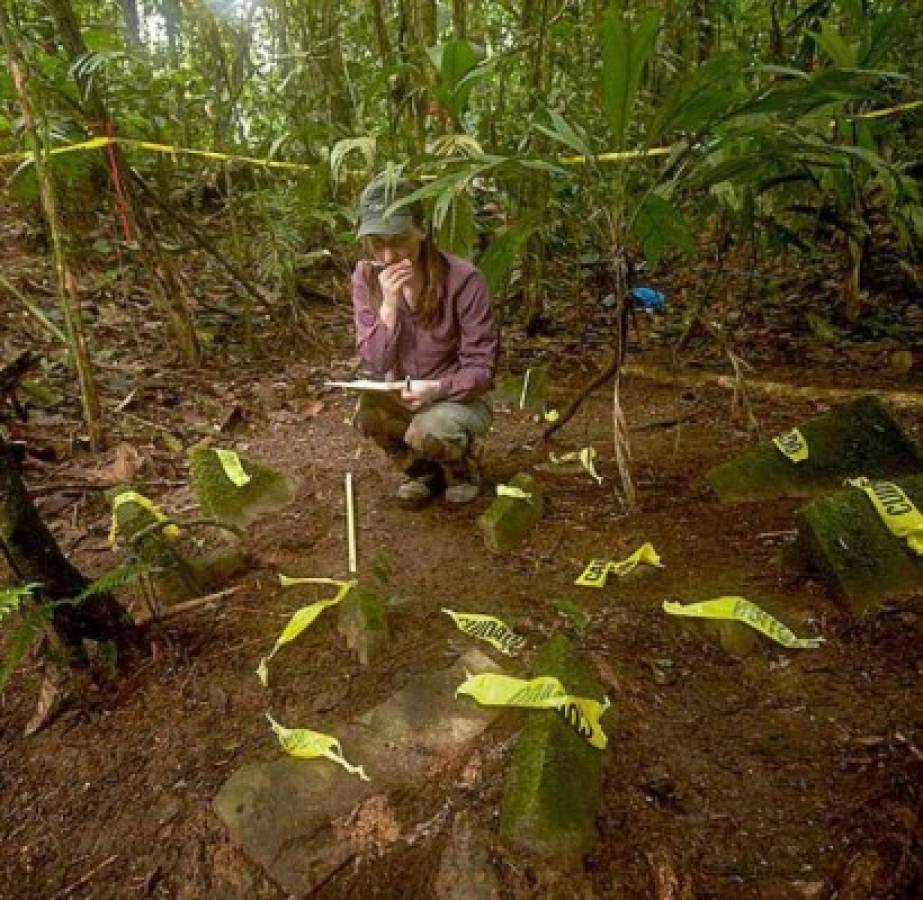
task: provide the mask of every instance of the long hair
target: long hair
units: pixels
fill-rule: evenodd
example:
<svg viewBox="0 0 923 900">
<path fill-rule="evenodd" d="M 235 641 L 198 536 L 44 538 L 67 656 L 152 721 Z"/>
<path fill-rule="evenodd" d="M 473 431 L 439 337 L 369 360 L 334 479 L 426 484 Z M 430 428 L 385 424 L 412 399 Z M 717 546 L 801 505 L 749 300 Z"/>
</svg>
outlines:
<svg viewBox="0 0 923 900">
<path fill-rule="evenodd" d="M 421 243 L 418 264 L 422 268 L 423 278 L 422 289 L 415 308 L 421 325 L 429 330 L 438 323 L 443 311 L 441 299 L 446 285 L 448 272 L 448 263 L 436 245 L 428 222 L 415 216 L 414 224 L 425 232 Z M 378 309 L 383 299 L 380 286 L 375 269 L 370 269 L 367 279 L 367 285 L 373 308 Z M 371 240 L 367 237 L 362 239 L 362 245 L 364 258 L 370 260 L 374 259 Z"/>
</svg>

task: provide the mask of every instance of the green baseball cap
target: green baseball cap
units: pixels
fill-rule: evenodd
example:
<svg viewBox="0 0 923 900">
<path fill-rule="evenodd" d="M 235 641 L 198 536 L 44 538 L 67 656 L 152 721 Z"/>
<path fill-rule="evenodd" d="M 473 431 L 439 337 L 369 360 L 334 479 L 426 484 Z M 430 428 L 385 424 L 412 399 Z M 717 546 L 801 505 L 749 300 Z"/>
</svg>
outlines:
<svg viewBox="0 0 923 900">
<path fill-rule="evenodd" d="M 397 200 L 407 196 L 415 190 L 415 186 L 407 180 L 400 180 L 389 185 L 384 178 L 379 177 L 370 182 L 363 191 L 359 203 L 359 224 L 357 238 L 373 235 L 389 237 L 401 234 L 424 218 L 422 205 L 417 201 L 402 207 L 389 216 L 384 215 L 385 210 Z"/>
</svg>

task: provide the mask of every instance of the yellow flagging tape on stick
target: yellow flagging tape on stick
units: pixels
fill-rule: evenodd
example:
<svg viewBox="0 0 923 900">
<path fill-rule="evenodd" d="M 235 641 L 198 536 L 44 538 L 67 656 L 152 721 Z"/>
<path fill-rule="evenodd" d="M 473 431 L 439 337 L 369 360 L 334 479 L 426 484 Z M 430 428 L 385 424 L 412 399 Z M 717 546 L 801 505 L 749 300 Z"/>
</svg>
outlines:
<svg viewBox="0 0 923 900">
<path fill-rule="evenodd" d="M 451 617 L 460 631 L 470 636 L 487 642 L 506 655 L 512 656 L 526 645 L 526 639 L 515 632 L 500 619 L 487 615 L 459 612 L 444 608 L 443 612 Z"/>
<path fill-rule="evenodd" d="M 575 585 L 597 588 L 604 588 L 610 573 L 622 577 L 634 571 L 640 563 L 656 567 L 663 567 L 660 557 L 650 542 L 646 542 L 629 556 L 621 561 L 614 561 L 602 559 L 593 559 L 575 581 Z"/>
<path fill-rule="evenodd" d="M 871 501 L 883 522 L 893 536 L 905 540 L 909 549 L 917 555 L 923 555 L 923 516 L 901 487 L 892 482 L 880 481 L 872 481 L 864 477 L 846 480 L 848 485 L 864 491 Z"/>
<path fill-rule="evenodd" d="M 785 433 L 773 438 L 773 443 L 780 452 L 793 463 L 799 463 L 809 458 L 809 450 L 807 442 L 799 429 L 795 428 Z"/>
<path fill-rule="evenodd" d="M 112 501 L 112 517 L 108 540 L 110 544 L 115 544 L 118 528 L 118 521 L 117 512 L 120 507 L 128 503 L 134 503 L 146 510 L 158 521 L 163 521 L 168 518 L 156 504 L 144 495 L 134 491 L 126 491 L 117 495 Z M 168 537 L 175 538 L 180 534 L 180 529 L 173 523 L 162 528 L 162 533 Z"/>
<path fill-rule="evenodd" d="M 279 724 L 267 713 L 267 717 L 283 749 L 291 756 L 307 759 L 325 758 L 341 766 L 350 774 L 356 775 L 362 780 L 367 782 L 371 780 L 361 765 L 352 765 L 345 759 L 339 740 L 332 736 L 306 729 L 291 729 Z"/>
<path fill-rule="evenodd" d="M 464 683 L 456 689 L 456 698 L 459 694 L 470 696 L 481 705 L 556 710 L 573 730 L 597 749 L 606 749 L 607 737 L 601 727 L 600 718 L 610 705 L 607 698 L 602 704 L 594 699 L 569 695 L 558 679 L 548 676 L 525 680 L 493 673 L 482 673 L 474 676 L 469 675 Z"/>
<path fill-rule="evenodd" d="M 232 483 L 237 487 L 242 487 L 250 482 L 251 476 L 244 469 L 239 456 L 235 451 L 225 449 L 215 448 L 214 451 L 225 474 Z"/>
<path fill-rule="evenodd" d="M 310 626 L 324 610 L 341 602 L 358 582 L 354 580 L 342 581 L 326 578 L 293 578 L 280 574 L 280 584 L 284 587 L 306 584 L 326 584 L 338 586 L 338 591 L 333 598 L 317 602 L 301 608 L 294 613 L 278 638 L 269 654 L 261 659 L 257 671 L 257 675 L 263 687 L 268 687 L 268 663 L 282 646 L 294 640 Z"/>
<path fill-rule="evenodd" d="M 596 480 L 598 484 L 602 485 L 603 479 L 597 472 L 595 468 L 595 461 L 598 455 L 596 449 L 591 446 L 587 446 L 578 451 L 573 451 L 558 455 L 552 452 L 549 453 L 549 458 L 552 463 L 556 465 L 564 464 L 570 462 L 578 462 L 582 468 Z"/>
<path fill-rule="evenodd" d="M 669 615 L 730 620 L 736 620 L 748 625 L 783 646 L 793 649 L 816 649 L 822 644 L 824 638 L 799 638 L 786 626 L 746 598 L 734 596 L 729 596 L 685 605 L 677 602 L 665 601 L 662 609 Z"/>
</svg>

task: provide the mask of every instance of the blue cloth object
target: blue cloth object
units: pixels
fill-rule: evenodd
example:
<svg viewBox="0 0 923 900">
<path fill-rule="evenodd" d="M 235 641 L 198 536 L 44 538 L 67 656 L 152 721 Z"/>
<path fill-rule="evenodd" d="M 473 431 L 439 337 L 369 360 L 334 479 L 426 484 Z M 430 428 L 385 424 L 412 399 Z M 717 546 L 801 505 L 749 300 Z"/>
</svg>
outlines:
<svg viewBox="0 0 923 900">
<path fill-rule="evenodd" d="M 659 291 L 648 287 L 636 287 L 631 290 L 632 297 L 642 306 L 649 309 L 660 309 L 664 307 L 665 303 L 665 295 Z"/>
</svg>

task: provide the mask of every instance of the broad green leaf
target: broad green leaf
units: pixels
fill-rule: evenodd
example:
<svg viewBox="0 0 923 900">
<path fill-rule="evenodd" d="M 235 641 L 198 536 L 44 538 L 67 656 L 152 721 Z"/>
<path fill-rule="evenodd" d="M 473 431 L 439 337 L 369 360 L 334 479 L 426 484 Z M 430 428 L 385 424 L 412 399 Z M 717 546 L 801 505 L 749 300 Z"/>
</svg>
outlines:
<svg viewBox="0 0 923 900">
<path fill-rule="evenodd" d="M 739 96 L 740 67 L 737 54 L 727 53 L 712 58 L 693 72 L 679 78 L 659 107 L 648 129 L 647 140 L 649 144 L 655 143 L 671 132 L 679 130 L 693 132 L 700 130 L 711 121 L 719 120 L 731 111 Z"/>
<path fill-rule="evenodd" d="M 529 239 L 539 228 L 537 220 L 525 218 L 506 229 L 495 237 L 478 260 L 478 265 L 485 277 L 491 295 L 496 301 L 505 295 L 513 270 L 520 259 Z"/>
<path fill-rule="evenodd" d="M 439 72 L 439 80 L 436 86 L 436 95 L 457 120 L 464 112 L 474 81 L 465 79 L 476 67 L 480 57 L 474 48 L 467 40 L 453 39 L 428 49 L 428 55 Z"/>
<path fill-rule="evenodd" d="M 646 261 L 650 269 L 656 269 L 666 248 L 672 246 L 690 254 L 695 253 L 696 247 L 694 238 L 684 218 L 674 206 L 662 195 L 655 193 L 650 193 L 639 208 L 632 223 L 632 230 L 640 245 Z"/>
<path fill-rule="evenodd" d="M 610 3 L 604 17 L 602 28 L 602 82 L 603 104 L 611 142 L 614 149 L 624 148 L 628 124 L 637 95 L 644 67 L 653 50 L 660 24 L 660 16 L 654 12 L 649 12 L 641 21 L 636 30 L 632 31 L 623 13 L 616 8 L 616 4 Z"/>
<path fill-rule="evenodd" d="M 551 129 L 537 123 L 533 127 L 552 139 L 569 147 L 580 155 L 589 159 L 594 155 L 586 134 L 569 123 L 556 110 L 548 110 L 548 114 L 555 128 Z"/>
<path fill-rule="evenodd" d="M 874 19 L 867 39 L 859 49 L 857 65 L 867 69 L 871 69 L 880 66 L 903 33 L 908 24 L 908 18 L 905 11 L 899 8 L 895 8 L 890 11 L 878 14 Z"/>
<path fill-rule="evenodd" d="M 857 66 L 857 57 L 856 48 L 847 44 L 842 37 L 828 20 L 823 20 L 819 32 L 809 32 L 810 36 L 827 55 L 832 61 L 834 65 L 843 68 L 853 68 Z"/>
<path fill-rule="evenodd" d="M 438 236 L 439 245 L 450 252 L 469 259 L 473 254 L 476 236 L 472 199 L 468 192 L 463 192 L 455 195 L 443 220 Z"/>
</svg>

